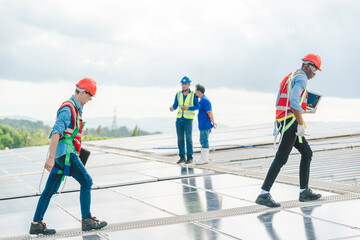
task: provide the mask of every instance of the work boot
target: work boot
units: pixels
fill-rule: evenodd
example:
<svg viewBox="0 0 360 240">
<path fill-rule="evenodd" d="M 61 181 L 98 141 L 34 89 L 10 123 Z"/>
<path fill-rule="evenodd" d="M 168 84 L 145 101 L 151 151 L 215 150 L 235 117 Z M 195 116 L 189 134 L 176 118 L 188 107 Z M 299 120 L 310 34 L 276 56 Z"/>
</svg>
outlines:
<svg viewBox="0 0 360 240">
<path fill-rule="evenodd" d="M 195 165 L 199 165 L 208 164 L 209 162 L 209 149 L 207 148 L 203 149 L 201 149 L 201 152 L 200 159 L 195 161 Z"/>
<path fill-rule="evenodd" d="M 177 164 L 185 163 L 186 162 L 185 158 L 180 158 L 180 160 L 178 160 Z"/>
<path fill-rule="evenodd" d="M 193 162 L 193 158 L 192 157 L 188 157 L 185 163 L 186 164 L 191 164 Z"/>
<path fill-rule="evenodd" d="M 271 208 L 280 207 L 280 204 L 275 202 L 272 198 L 270 194 L 271 193 L 267 193 L 265 194 L 260 194 L 257 198 L 255 202 L 260 205 L 263 205 Z"/>
<path fill-rule="evenodd" d="M 88 231 L 93 229 L 97 230 L 102 228 L 106 226 L 107 224 L 108 223 L 104 221 L 100 221 L 95 218 L 97 217 L 94 217 L 90 216 L 89 218 L 82 220 L 82 231 Z"/>
<path fill-rule="evenodd" d="M 300 202 L 304 202 L 318 200 L 323 195 L 319 194 L 313 193 L 311 189 L 310 188 L 306 188 L 304 191 L 299 194 L 299 200 Z"/>
<path fill-rule="evenodd" d="M 47 229 L 46 224 L 42 221 L 35 224 L 33 223 L 31 223 L 31 225 L 30 229 L 29 234 L 35 235 L 33 234 L 39 235 L 37 234 L 51 235 L 56 233 L 55 229 Z"/>
</svg>

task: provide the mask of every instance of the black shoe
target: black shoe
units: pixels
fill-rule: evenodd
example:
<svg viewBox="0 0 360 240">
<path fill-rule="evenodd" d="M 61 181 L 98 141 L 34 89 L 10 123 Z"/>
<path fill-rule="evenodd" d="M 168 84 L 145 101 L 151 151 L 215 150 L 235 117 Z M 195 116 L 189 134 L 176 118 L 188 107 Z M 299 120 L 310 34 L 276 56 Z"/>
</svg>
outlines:
<svg viewBox="0 0 360 240">
<path fill-rule="evenodd" d="M 313 193 L 311 189 L 310 188 L 306 188 L 304 191 L 299 194 L 299 200 L 300 202 L 304 202 L 318 200 L 323 195 L 319 194 Z"/>
<path fill-rule="evenodd" d="M 107 224 L 108 223 L 104 221 L 100 221 L 95 218 L 97 217 L 92 217 L 92 216 L 84 220 L 82 220 L 82 231 L 88 231 L 93 229 L 97 230 L 102 228 L 106 226 Z"/>
<path fill-rule="evenodd" d="M 262 194 L 258 196 L 255 202 L 260 205 L 262 205 L 273 208 L 278 207 L 280 207 L 280 204 L 275 202 L 272 198 L 270 194 L 271 193 L 266 193 L 268 194 Z"/>
<path fill-rule="evenodd" d="M 177 164 L 184 163 L 186 162 L 185 158 L 180 158 L 180 160 L 178 160 Z"/>
<path fill-rule="evenodd" d="M 38 224 L 31 223 L 31 225 L 30 229 L 29 234 L 34 234 L 39 235 L 37 234 L 51 235 L 56 233 L 57 232 L 53 229 L 47 229 L 46 225 L 43 221 L 36 223 Z"/>
<path fill-rule="evenodd" d="M 186 164 L 191 164 L 193 162 L 193 158 L 192 157 L 188 157 L 185 163 Z"/>
</svg>

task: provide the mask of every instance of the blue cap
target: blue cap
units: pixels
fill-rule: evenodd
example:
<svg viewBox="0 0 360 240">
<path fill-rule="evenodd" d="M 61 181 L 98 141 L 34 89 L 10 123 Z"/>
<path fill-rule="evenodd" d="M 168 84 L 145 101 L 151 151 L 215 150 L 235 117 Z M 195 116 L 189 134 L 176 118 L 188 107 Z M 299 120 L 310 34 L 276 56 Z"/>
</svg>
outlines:
<svg viewBox="0 0 360 240">
<path fill-rule="evenodd" d="M 182 85 L 183 84 L 191 83 L 191 80 L 186 76 L 184 76 L 181 81 Z"/>
</svg>

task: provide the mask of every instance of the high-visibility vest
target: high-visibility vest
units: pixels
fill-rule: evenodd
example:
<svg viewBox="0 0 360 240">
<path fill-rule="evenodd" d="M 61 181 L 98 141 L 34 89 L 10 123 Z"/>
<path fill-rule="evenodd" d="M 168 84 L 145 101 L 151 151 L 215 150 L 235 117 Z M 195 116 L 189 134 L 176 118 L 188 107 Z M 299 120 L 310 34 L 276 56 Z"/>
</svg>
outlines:
<svg viewBox="0 0 360 240">
<path fill-rule="evenodd" d="M 81 148 L 81 142 L 82 130 L 84 126 L 85 123 L 83 123 L 80 113 L 76 106 L 74 102 L 70 99 L 70 100 L 65 101 L 59 109 L 59 110 L 65 107 L 66 106 L 70 107 L 72 115 L 72 124 L 73 128 L 69 127 L 64 131 L 63 136 L 58 141 L 67 144 L 67 146 L 65 160 L 64 170 L 58 169 L 54 167 L 53 166 L 52 172 L 59 174 L 64 174 L 63 178 L 61 179 L 63 180 L 65 175 L 70 177 L 70 159 L 71 149 L 79 156 Z"/>
<path fill-rule="evenodd" d="M 193 91 L 186 95 L 185 100 L 184 102 L 184 100 L 182 91 L 177 92 L 178 108 L 177 118 L 181 118 L 182 116 L 186 119 L 194 119 L 195 115 L 195 111 L 187 110 L 183 110 L 182 111 L 181 106 L 185 106 L 190 107 L 194 106 L 194 97 L 195 95 Z"/>
<path fill-rule="evenodd" d="M 285 77 L 282 81 L 280 85 L 280 94 L 279 99 L 276 106 L 276 119 L 278 120 L 285 117 L 286 116 L 290 116 L 291 111 L 290 104 L 290 96 L 292 91 L 292 87 L 291 85 L 294 78 L 296 76 L 303 74 L 305 74 L 301 72 L 296 72 L 293 74 L 291 73 Z M 308 92 L 306 88 L 302 93 L 300 97 L 300 101 L 299 102 L 303 110 L 306 111 L 307 105 Z M 289 88 L 289 92 L 288 94 L 288 90 Z"/>
</svg>

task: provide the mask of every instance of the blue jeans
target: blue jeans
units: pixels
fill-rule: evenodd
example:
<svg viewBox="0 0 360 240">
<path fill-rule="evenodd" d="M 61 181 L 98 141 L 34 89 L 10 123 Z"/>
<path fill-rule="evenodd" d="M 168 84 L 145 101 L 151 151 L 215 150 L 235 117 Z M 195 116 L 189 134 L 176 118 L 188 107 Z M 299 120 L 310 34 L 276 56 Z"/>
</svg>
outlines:
<svg viewBox="0 0 360 240">
<path fill-rule="evenodd" d="M 88 173 L 84 166 L 76 154 L 71 153 L 70 160 L 72 177 L 78 181 L 81 185 L 80 192 L 80 200 L 82 219 L 88 219 L 91 215 L 90 211 L 91 197 L 92 178 Z M 50 172 L 45 188 L 41 195 L 34 215 L 33 222 L 38 222 L 42 221 L 45 213 L 49 205 L 51 198 L 58 190 L 61 184 L 62 175 L 57 174 Z M 55 164 L 63 170 L 65 159 L 65 155 L 55 159 Z"/>
<path fill-rule="evenodd" d="M 193 152 L 192 132 L 193 120 L 191 119 L 185 119 L 177 118 L 176 122 L 176 126 L 178 143 L 179 154 L 180 158 L 185 158 L 185 136 L 186 138 L 186 142 L 187 158 L 192 158 Z"/>
<path fill-rule="evenodd" d="M 204 148 L 209 148 L 209 142 L 208 140 L 210 132 L 211 134 L 211 129 L 207 129 L 205 130 L 200 130 L 200 143 L 203 149 Z"/>
</svg>

